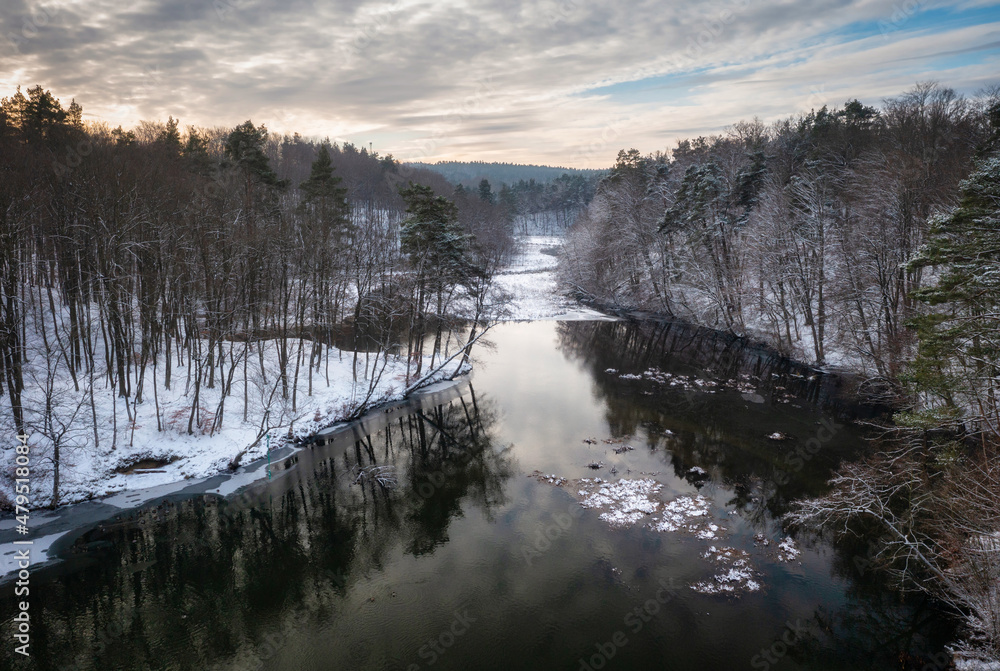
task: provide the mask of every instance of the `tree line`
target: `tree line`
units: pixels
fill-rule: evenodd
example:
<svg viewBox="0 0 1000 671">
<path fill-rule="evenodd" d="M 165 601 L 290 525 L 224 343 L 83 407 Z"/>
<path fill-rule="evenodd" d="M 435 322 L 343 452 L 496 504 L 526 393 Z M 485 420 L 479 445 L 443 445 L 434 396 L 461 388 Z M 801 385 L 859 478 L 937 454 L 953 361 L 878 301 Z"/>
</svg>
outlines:
<svg viewBox="0 0 1000 671">
<path fill-rule="evenodd" d="M 799 504 L 789 522 L 868 541 L 865 561 L 888 570 L 902 588 L 922 590 L 960 613 L 966 639 L 955 648 L 968 659 L 994 660 L 1000 656 L 1000 475 L 1000 237 L 1000 95 L 996 88 L 967 99 L 938 84 L 922 84 L 873 108 L 856 100 L 767 124 L 755 120 L 737 123 L 723 135 L 681 141 L 672 152 L 647 155 L 625 149 L 570 233 L 561 267 L 562 281 L 580 297 L 607 306 L 647 309 L 764 340 L 793 357 L 862 372 L 861 393 L 891 403 L 897 410 L 863 460 L 839 468 L 828 496 Z"/>
<path fill-rule="evenodd" d="M 47 441 L 55 480 L 53 502 L 58 500 L 59 445 L 69 432 L 87 426 L 94 449 L 100 446 L 99 411 L 101 395 L 115 394 L 112 445 L 128 439 L 126 427 L 138 405 L 157 400 L 156 392 L 183 384 L 191 405 L 182 425 L 186 433 L 218 431 L 227 419 L 226 400 L 240 395 L 244 422 L 253 403 L 254 381 L 267 383 L 262 403 L 281 402 L 295 408 L 298 396 L 321 384 L 330 355 L 353 350 L 355 382 L 363 388 L 357 411 L 370 400 L 389 354 L 407 355 L 410 384 L 452 356 L 451 326 L 472 323 L 472 338 L 460 344 L 466 360 L 472 339 L 502 306 L 491 277 L 513 250 L 510 223 L 496 204 L 457 195 L 441 176 L 353 146 L 275 134 L 249 120 L 233 128 L 180 128 L 179 121 L 143 122 L 131 129 L 84 122 L 79 103 L 66 105 L 37 85 L 0 101 L 0 386 L 5 424 Z M 264 365 L 264 345 L 277 349 L 278 375 L 270 380 Z M 198 398 L 203 389 L 220 389 L 218 406 L 207 410 Z M 71 399 L 56 399 L 60 382 L 72 379 Z"/>
<path fill-rule="evenodd" d="M 898 378 L 909 358 L 916 333 L 906 325 L 918 313 L 915 292 L 926 283 L 928 272 L 918 265 L 907 265 L 927 238 L 932 218 L 957 202 L 959 182 L 969 174 L 975 152 L 991 133 L 988 114 L 989 96 L 967 99 L 937 84 L 923 84 L 875 109 L 854 99 L 838 109 L 824 108 L 768 125 L 757 119 L 737 123 L 723 135 L 681 141 L 673 151 L 642 155 L 636 150 L 623 151 L 568 240 L 563 278 L 578 294 L 607 305 L 648 309 L 764 338 L 780 349 L 820 364 L 844 363 L 881 378 Z"/>
</svg>

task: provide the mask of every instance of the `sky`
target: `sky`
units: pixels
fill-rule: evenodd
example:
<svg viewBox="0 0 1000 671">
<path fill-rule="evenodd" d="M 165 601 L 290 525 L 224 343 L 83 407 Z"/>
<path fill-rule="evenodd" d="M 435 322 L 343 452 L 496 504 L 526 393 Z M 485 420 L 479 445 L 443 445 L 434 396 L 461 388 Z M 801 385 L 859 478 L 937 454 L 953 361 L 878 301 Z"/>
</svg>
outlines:
<svg viewBox="0 0 1000 671">
<path fill-rule="evenodd" d="M 856 98 L 874 106 L 923 82 L 936 81 L 968 96 L 1000 81 L 1000 2 L 907 0 L 757 0 L 684 1 L 490 0 L 61 0 L 3 0 L 0 9 L 0 95 L 11 95 L 17 86 L 43 85 L 66 104 L 74 97 L 84 108 L 85 119 L 129 127 L 141 120 L 179 119 L 182 127 L 231 127 L 249 118 L 275 132 L 348 141 L 409 161 L 480 160 L 601 168 L 611 165 L 619 149 L 635 147 L 644 153 L 669 150 L 680 139 L 723 132 L 736 121 L 758 117 L 767 122 Z"/>
</svg>

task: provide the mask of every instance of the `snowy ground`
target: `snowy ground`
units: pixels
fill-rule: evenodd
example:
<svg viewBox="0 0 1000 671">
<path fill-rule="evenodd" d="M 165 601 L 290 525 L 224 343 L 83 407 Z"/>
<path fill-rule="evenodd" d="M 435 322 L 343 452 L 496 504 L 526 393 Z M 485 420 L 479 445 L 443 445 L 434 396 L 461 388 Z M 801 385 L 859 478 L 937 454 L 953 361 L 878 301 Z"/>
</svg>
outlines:
<svg viewBox="0 0 1000 671">
<path fill-rule="evenodd" d="M 78 392 L 67 375 L 56 375 L 54 382 L 54 417 L 70 427 L 62 438 L 59 502 L 65 504 L 209 476 L 228 470 L 235 458 L 242 464 L 265 455 L 268 447 L 277 448 L 291 435 L 306 435 L 350 414 L 360 406 L 400 399 L 406 384 L 407 367 L 404 358 L 371 359 L 367 371 L 363 353 L 358 359 L 356 372 L 352 353 L 331 349 L 318 371 L 313 370 L 311 394 L 305 370 L 300 371 L 294 410 L 290 398 L 282 399 L 278 375 L 278 357 L 276 340 L 255 344 L 249 354 L 250 382 L 234 379 L 231 393 L 224 402 L 221 429 L 212 425 L 220 409 L 222 383 L 217 378 L 213 389 L 203 385 L 199 393 L 199 418 L 189 427 L 193 393 L 186 367 L 174 360 L 174 377 L 169 391 L 163 387 L 163 356 L 157 366 L 159 378 L 155 395 L 152 388 L 152 366 L 148 367 L 142 404 L 118 397 L 103 377 L 95 381 L 94 408 L 84 384 Z M 31 470 L 30 507 L 50 505 L 52 498 L 52 443 L 39 432 L 29 431 Z M 44 401 L 44 356 L 33 356 L 23 399 L 28 422 L 36 425 Z M 0 403 L 0 418 L 5 422 L 12 416 L 5 397 Z M 6 479 L 3 492 L 13 501 L 13 481 Z M 236 344 L 236 367 L 240 366 L 243 344 Z M 261 371 L 257 348 L 262 346 L 265 376 Z M 440 375 L 453 373 L 456 362 Z M 13 454 L 5 454 L 7 463 L 13 464 Z M 94 414 L 97 418 L 96 440 L 93 425 Z M 9 435 L 14 435 L 13 427 L 7 427 Z"/>
<path fill-rule="evenodd" d="M 304 435 L 349 415 L 360 403 L 397 400 L 405 387 L 406 364 L 390 356 L 376 382 L 366 368 L 363 355 L 355 372 L 352 352 L 331 350 L 314 376 L 310 393 L 305 370 L 301 371 L 294 412 L 289 401 L 274 395 L 278 369 L 276 343 L 263 342 L 264 369 L 244 388 L 238 378 L 223 407 L 224 420 L 220 429 L 212 428 L 212 420 L 219 411 L 221 382 L 211 389 L 201 386 L 198 419 L 188 432 L 193 393 L 184 360 L 175 360 L 171 390 L 163 389 L 164 360 L 157 362 L 159 379 L 153 394 L 152 365 L 148 367 L 143 402 L 135 405 L 117 397 L 102 377 L 95 380 L 93 409 L 86 388 L 76 391 L 64 368 L 55 372 L 54 416 L 71 427 L 62 438 L 59 502 L 65 504 L 202 478 L 226 471 L 238 454 L 242 464 L 266 454 L 269 433 L 271 448 L 278 447 L 291 429 L 294 435 Z M 608 319 L 605 315 L 575 305 L 557 292 L 555 274 L 562 237 L 528 236 L 519 239 L 522 251 L 497 282 L 514 296 L 509 320 L 558 319 Z M 51 442 L 36 431 L 29 431 L 32 450 L 31 507 L 50 505 L 52 491 Z M 30 358 L 24 402 L 29 421 L 46 404 L 42 390 L 46 382 L 45 353 L 40 351 Z M 8 435 L 14 435 L 9 407 L 4 396 L 0 398 L 0 423 Z M 12 473 L 2 473 L 3 494 L 14 501 Z M 260 366 L 257 351 L 248 353 L 251 372 Z M 237 345 L 237 367 L 240 363 L 242 345 Z M 244 395 L 249 399 L 244 421 Z M 97 418 L 96 441 L 93 426 L 94 414 Z"/>
<path fill-rule="evenodd" d="M 557 255 L 564 241 L 562 237 L 544 236 L 525 236 L 518 239 L 522 251 L 508 269 L 497 277 L 497 284 L 514 296 L 508 321 L 534 320 L 602 320 L 613 319 L 602 313 L 581 306 L 558 292 L 556 280 Z"/>
</svg>

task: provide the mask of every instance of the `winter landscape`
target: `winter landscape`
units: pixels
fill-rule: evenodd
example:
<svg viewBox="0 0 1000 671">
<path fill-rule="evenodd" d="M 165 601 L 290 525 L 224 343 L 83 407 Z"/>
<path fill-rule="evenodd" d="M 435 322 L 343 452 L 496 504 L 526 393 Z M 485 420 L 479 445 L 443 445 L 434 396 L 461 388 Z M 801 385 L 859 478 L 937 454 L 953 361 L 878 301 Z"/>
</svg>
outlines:
<svg viewBox="0 0 1000 671">
<path fill-rule="evenodd" d="M 782 2 L 531 4 L 368 2 L 324 7 L 312 3 L 55 1 L 17 0 L 0 10 L 0 573 L 2 669 L 749 669 L 1000 670 L 1000 10 L 990 3 Z"/>
</svg>

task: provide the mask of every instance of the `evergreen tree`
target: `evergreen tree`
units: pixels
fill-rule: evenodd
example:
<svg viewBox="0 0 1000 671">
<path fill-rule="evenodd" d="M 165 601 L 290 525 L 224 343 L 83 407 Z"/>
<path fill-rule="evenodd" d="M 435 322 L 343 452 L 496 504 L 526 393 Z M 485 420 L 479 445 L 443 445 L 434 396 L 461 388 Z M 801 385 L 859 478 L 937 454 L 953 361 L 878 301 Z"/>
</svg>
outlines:
<svg viewBox="0 0 1000 671">
<path fill-rule="evenodd" d="M 18 86 L 14 96 L 0 100 L 0 115 L 7 130 L 16 129 L 24 139 L 30 142 L 45 140 L 61 141 L 66 139 L 65 132 L 70 128 L 82 131 L 82 108 L 73 100 L 68 110 L 64 110 L 57 99 L 40 85 L 28 88 L 26 97 Z"/>
<path fill-rule="evenodd" d="M 66 111 L 66 123 L 76 129 L 81 131 L 83 128 L 83 122 L 82 117 L 83 111 L 82 106 L 73 99 Z"/>
<path fill-rule="evenodd" d="M 133 131 L 125 131 L 121 125 L 120 125 L 111 131 L 111 135 L 117 145 L 123 146 L 127 146 L 135 143 L 136 137 Z"/>
<path fill-rule="evenodd" d="M 4 98 L 0 103 L 4 115 L 11 127 L 19 130 L 23 129 L 28 112 L 28 100 L 21 91 L 20 85 L 18 86 L 14 95 L 9 98 Z"/>
<path fill-rule="evenodd" d="M 277 175 L 270 166 L 269 161 L 264 149 L 268 134 L 266 126 L 255 127 L 252 121 L 248 120 L 232 130 L 227 137 L 224 146 L 225 155 L 249 177 L 252 176 L 264 184 L 278 188 L 284 188 L 288 185 L 286 181 L 278 179 Z"/>
<path fill-rule="evenodd" d="M 994 433 L 1000 431 L 997 396 L 1000 379 L 1000 153 L 994 151 L 976 161 L 973 173 L 960 184 L 960 203 L 951 211 L 932 220 L 928 241 L 908 265 L 908 269 L 935 267 L 940 270 L 935 282 L 916 291 L 914 297 L 935 309 L 912 321 L 919 336 L 919 351 L 910 375 L 919 390 L 929 393 L 944 402 L 947 414 L 970 414 Z M 994 106 L 993 123 L 1000 121 L 1000 106 Z"/>
<path fill-rule="evenodd" d="M 492 203 L 496 200 L 489 181 L 485 178 L 480 181 L 478 189 L 480 199 L 485 202 Z"/>
<path fill-rule="evenodd" d="M 338 239 L 345 233 L 348 224 L 347 217 L 348 207 L 346 199 L 347 189 L 339 186 L 341 180 L 340 176 L 335 177 L 328 144 L 323 142 L 320 146 L 316 160 L 312 163 L 310 177 L 301 183 L 299 188 L 304 194 L 303 209 L 314 213 L 324 228 L 335 234 Z"/>
<path fill-rule="evenodd" d="M 407 206 L 406 212 L 410 215 L 402 224 L 400 234 L 401 248 L 418 270 L 418 277 L 422 280 L 429 280 L 431 284 L 439 287 L 450 280 L 456 281 L 461 277 L 464 266 L 464 256 L 467 246 L 467 237 L 462 231 L 457 220 L 458 210 L 454 203 L 440 196 L 435 196 L 431 187 L 410 183 L 409 187 L 400 191 Z"/>
<path fill-rule="evenodd" d="M 188 135 L 181 152 L 182 157 L 190 164 L 190 169 L 197 174 L 206 175 L 210 173 L 212 169 L 212 164 L 211 159 L 208 153 L 208 147 L 207 140 L 193 127 L 188 128 Z"/>
<path fill-rule="evenodd" d="M 164 146 L 172 155 L 180 155 L 182 147 L 180 135 L 178 128 L 178 121 L 171 116 L 167 120 L 166 126 L 159 134 L 157 138 L 157 142 Z"/>
<path fill-rule="evenodd" d="M 55 97 L 48 91 L 43 89 L 41 85 L 37 85 L 28 89 L 28 102 L 23 125 L 23 129 L 30 139 L 41 139 L 47 137 L 51 129 L 66 122 L 68 116 Z"/>
</svg>

